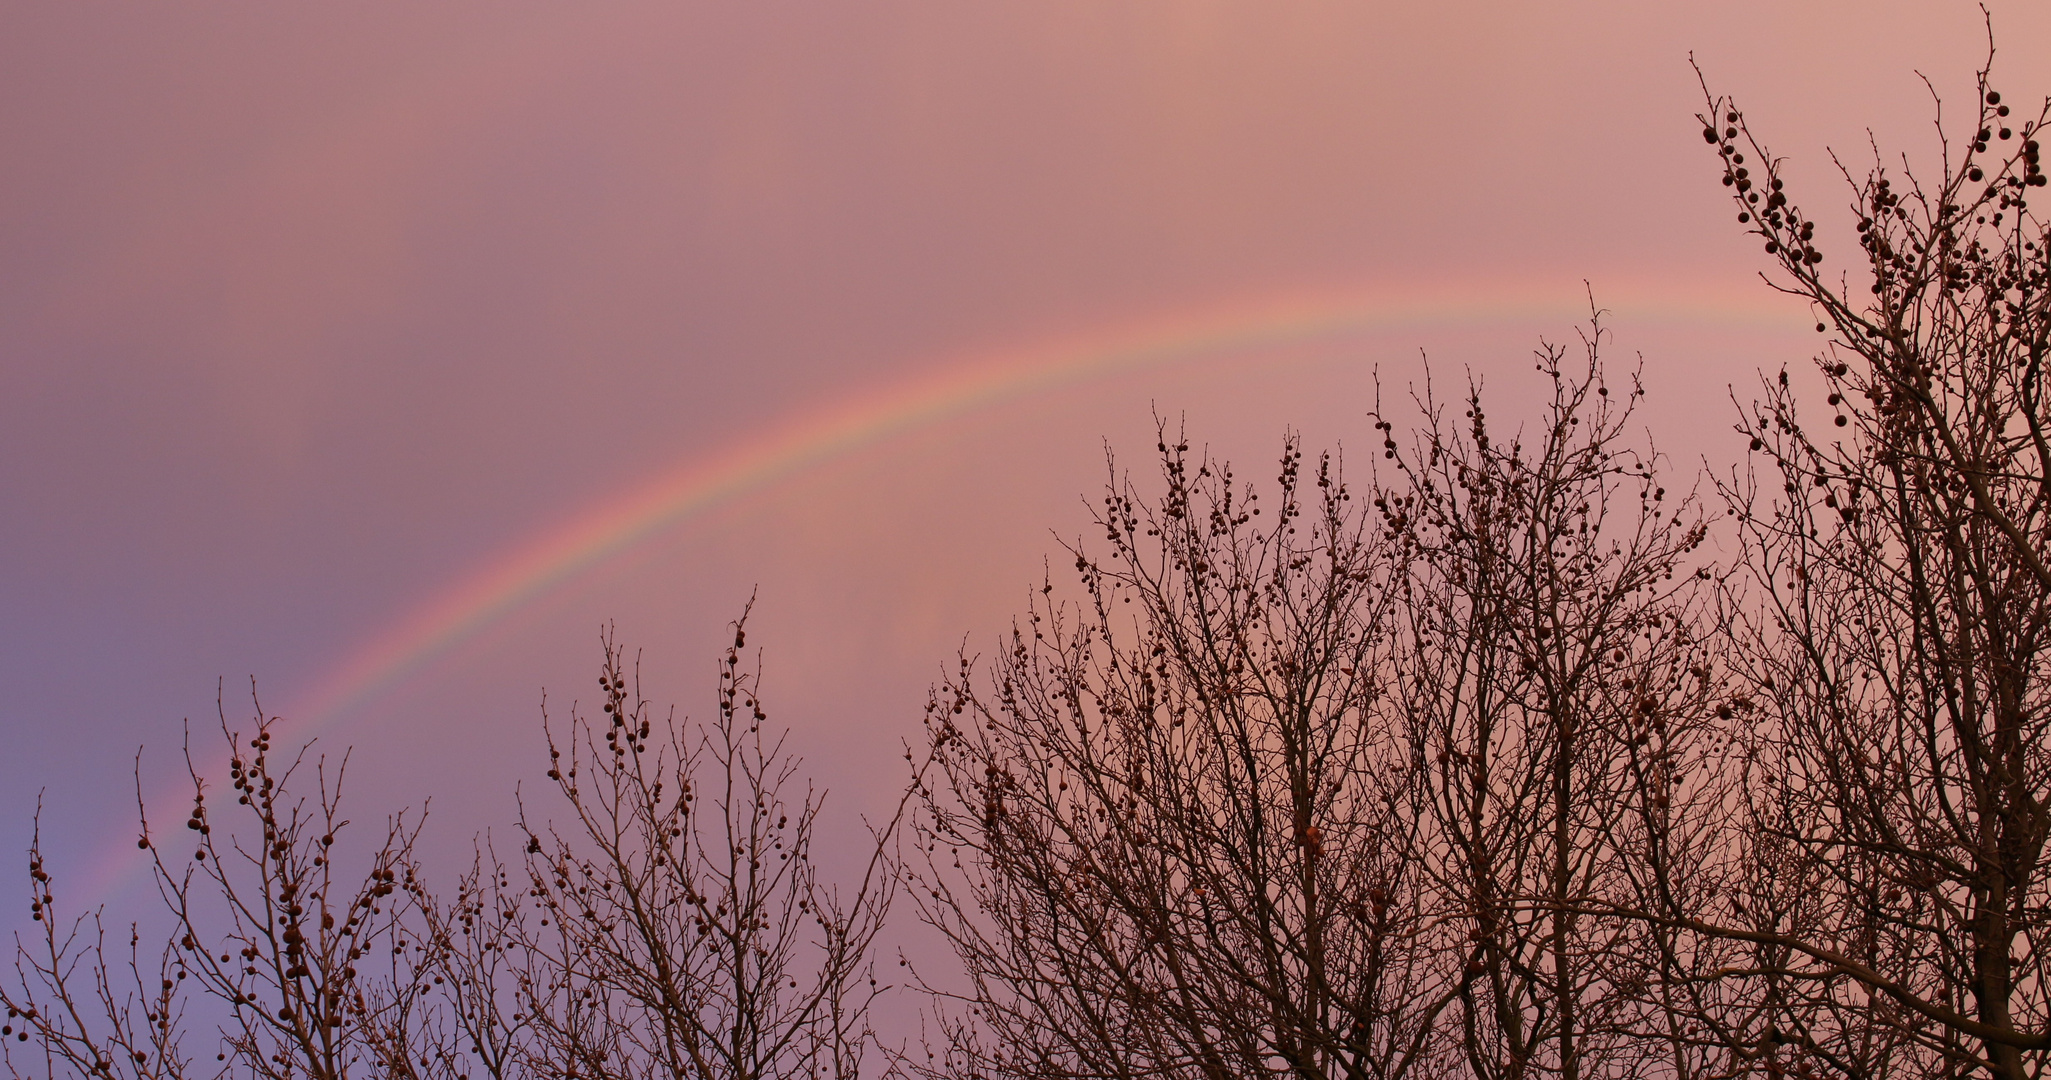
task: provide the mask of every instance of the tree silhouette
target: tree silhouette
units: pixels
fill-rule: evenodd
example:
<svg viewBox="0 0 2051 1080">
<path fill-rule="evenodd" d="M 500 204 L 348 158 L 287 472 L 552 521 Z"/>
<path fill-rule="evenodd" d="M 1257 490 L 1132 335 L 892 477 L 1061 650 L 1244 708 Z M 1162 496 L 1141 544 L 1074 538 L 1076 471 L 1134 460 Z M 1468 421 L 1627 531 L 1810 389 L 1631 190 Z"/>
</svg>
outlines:
<svg viewBox="0 0 2051 1080">
<path fill-rule="evenodd" d="M 1680 1037 L 1637 969 L 1648 943 L 1642 928 L 1586 914 L 1589 898 L 1635 897 L 1649 882 L 1643 861 L 1675 856 L 1677 821 L 1713 791 L 1687 779 L 1699 764 L 1719 644 L 1702 584 L 1711 571 L 1695 558 L 1708 533 L 1692 495 L 1667 492 L 1657 455 L 1628 434 L 1640 390 L 1635 375 L 1613 395 L 1598 354 L 1605 332 L 1598 313 L 1583 335 L 1580 357 L 1550 345 L 1536 359 L 1551 398 L 1534 423 L 1506 435 L 1489 423 L 1479 389 L 1469 388 L 1462 419 L 1451 422 L 1426 388 L 1418 403 L 1425 419 L 1411 448 L 1396 447 L 1393 422 L 1379 419 L 1396 482 L 1375 493 L 1374 505 L 1403 553 L 1401 646 L 1390 652 L 1391 723 L 1404 733 L 1415 760 L 1411 859 L 1423 870 L 1442 916 L 1465 931 L 1460 1023 L 1468 1070 L 1479 1077 L 1602 1075 L 1650 1052 L 1644 1040 L 1661 1032 Z"/>
<path fill-rule="evenodd" d="M 1430 920 L 1425 873 L 1409 855 L 1402 819 L 1411 755 L 1382 713 L 1395 604 L 1388 540 L 1361 510 L 1334 459 L 1306 460 L 1294 439 L 1285 444 L 1271 503 L 1164 429 L 1160 442 L 1163 494 L 1150 504 L 1115 474 L 1096 519 L 1110 554 L 1071 551 L 1086 597 L 1080 604 L 1036 603 L 985 677 L 968 656 L 928 709 L 927 737 L 939 771 L 913 835 L 925 855 L 912 877 L 914 899 L 953 945 L 968 986 L 942 1022 L 935 1072 L 976 1076 L 1378 1075 L 1438 1074 L 1448 1060 L 1436 1021 L 1461 989 Z"/>
<path fill-rule="evenodd" d="M 194 799 L 185 825 L 195 847 L 190 862 L 167 850 L 172 838 L 153 834 L 145 811 L 142 837 L 168 926 L 159 944 L 145 948 L 140 927 L 130 927 L 126 961 L 109 952 L 103 917 L 97 910 L 61 921 L 38 837 L 29 854 L 32 917 L 42 933 L 31 943 L 18 940 L 14 980 L 0 984 L 16 1039 L 4 1061 L 12 1076 L 87 1076 L 141 1080 L 235 1073 L 271 1080 L 332 1080 L 364 1062 L 404 1075 L 413 1055 L 402 1053 L 427 987 L 419 942 L 408 925 L 424 892 L 409 859 L 419 820 L 395 816 L 362 870 L 343 869 L 347 823 L 341 810 L 347 759 L 332 763 L 308 745 L 286 757 L 273 750 L 273 722 L 260 709 L 247 734 L 231 730 L 223 711 L 220 725 L 234 806 L 215 806 L 207 779 L 188 742 L 186 761 Z M 216 1028 L 220 1048 L 211 1064 L 186 1045 L 194 1010 Z"/>
<path fill-rule="evenodd" d="M 1849 274 L 1833 283 L 1815 241 L 1816 222 L 1793 201 L 1772 158 L 1733 103 L 1712 96 L 1701 118 L 1745 223 L 1777 263 L 1776 288 L 1810 302 L 1829 341 L 1817 361 L 1829 424 L 1811 425 L 1787 371 L 1770 380 L 1741 426 L 1761 467 L 1735 473 L 1722 485 L 1740 524 L 1749 589 L 1733 596 L 1731 634 L 1744 682 L 1728 706 L 1745 811 L 1728 841 L 1738 886 L 1710 899 L 1672 899 L 1648 914 L 1700 937 L 1752 945 L 1749 962 L 1709 973 L 1744 982 L 1761 1014 L 1723 1031 L 1768 1066 L 1830 1069 L 1847 1075 L 1956 1074 L 1976 1068 L 2010 1079 L 2040 1073 L 2051 1045 L 2040 949 L 2047 925 L 2044 844 L 2051 821 L 2046 695 L 2051 624 L 2051 509 L 2043 384 L 2050 238 L 2028 199 L 2044 182 L 2037 137 L 2049 112 L 2015 118 L 1981 68 L 1969 138 L 1938 128 L 1940 155 L 1932 173 L 1877 162 L 1861 177 L 1844 168 L 1869 289 L 1854 295 Z"/>
</svg>

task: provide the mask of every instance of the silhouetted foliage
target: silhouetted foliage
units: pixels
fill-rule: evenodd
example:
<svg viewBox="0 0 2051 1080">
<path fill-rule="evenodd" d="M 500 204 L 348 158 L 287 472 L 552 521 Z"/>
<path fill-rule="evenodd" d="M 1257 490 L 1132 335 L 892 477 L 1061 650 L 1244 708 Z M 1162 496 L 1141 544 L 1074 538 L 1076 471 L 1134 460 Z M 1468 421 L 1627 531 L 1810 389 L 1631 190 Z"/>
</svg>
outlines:
<svg viewBox="0 0 2051 1080">
<path fill-rule="evenodd" d="M 1410 753 L 1382 715 L 1394 604 L 1386 539 L 1357 504 L 1335 460 L 1305 461 L 1294 439 L 1284 446 L 1274 498 L 1266 506 L 1226 468 L 1163 433 L 1163 495 L 1150 506 L 1116 476 L 1098 515 L 1110 556 L 1071 551 L 1088 599 L 1079 605 L 1037 604 L 983 680 L 969 658 L 928 709 L 927 730 L 939 773 L 915 836 L 927 856 L 912 882 L 927 917 L 953 942 L 970 987 L 944 1023 L 940 1072 L 1026 1076 L 1253 1075 L 1277 1061 L 1308 1075 L 1344 1068 L 1377 1076 L 1443 1069 L 1434 1021 L 1457 993 L 1425 921 L 1424 869 L 1409 857 L 1400 823 Z"/>
<path fill-rule="evenodd" d="M 1597 317 L 1585 333 L 1580 361 L 1551 346 L 1537 357 L 1552 398 L 1534 423 L 1505 435 L 1489 424 L 1479 391 L 1469 390 L 1462 419 L 1450 422 L 1427 391 L 1419 403 L 1426 419 L 1412 449 L 1387 448 L 1398 475 L 1373 501 L 1402 554 L 1401 645 L 1390 653 L 1391 723 L 1404 733 L 1415 759 L 1411 858 L 1427 877 L 1435 909 L 1466 938 L 1459 1018 L 1468 1069 L 1475 1076 L 1597 1075 L 1641 1067 L 1649 1036 L 1682 1037 L 1639 969 L 1646 928 L 1584 913 L 1589 898 L 1632 898 L 1649 885 L 1643 867 L 1675 856 L 1677 820 L 1711 791 L 1690 783 L 1710 707 L 1717 639 L 1702 584 L 1711 571 L 1694 559 L 1708 532 L 1692 496 L 1666 490 L 1656 454 L 1627 435 L 1639 391 L 1635 376 L 1613 396 L 1597 352 L 1605 334 Z"/>
<path fill-rule="evenodd" d="M 1115 473 L 1098 518 L 1109 554 L 1072 549 L 1086 601 L 1038 604 L 985 673 L 968 656 L 928 710 L 928 740 L 942 771 L 916 835 L 926 855 L 915 879 L 926 917 L 949 937 L 969 978 L 943 1015 L 935 1072 L 996 1076 L 1219 1076 L 1590 1075 L 1639 1065 L 1652 1034 L 1657 1052 L 1691 1064 L 1698 1055 L 1645 968 L 1661 931 L 1583 910 L 1594 896 L 1629 905 L 1649 886 L 1634 861 L 1701 857 L 1676 818 L 1715 789 L 1685 780 L 1706 742 L 1717 640 L 1696 552 L 1708 534 L 1692 498 L 1666 495 L 1653 455 L 1625 437 L 1637 384 L 1613 401 L 1596 352 L 1604 331 L 1592 323 L 1579 367 L 1550 346 L 1537 359 L 1554 397 L 1536 432 L 1496 439 L 1474 388 L 1454 424 L 1426 386 L 1416 400 L 1425 421 L 1408 451 L 1378 415 L 1392 475 L 1356 497 L 1334 458 L 1320 458 L 1307 479 L 1297 443 L 1285 444 L 1269 520 L 1229 467 L 1160 440 L 1163 493 L 1150 504 Z"/>
<path fill-rule="evenodd" d="M 1738 472 L 1723 486 L 1741 525 L 1741 564 L 1751 585 L 1731 603 L 1731 645 L 1742 658 L 1742 683 L 1730 706 L 1744 810 L 1726 851 L 1745 871 L 1719 896 L 1665 904 L 1650 914 L 1701 937 L 1749 944 L 1750 960 L 1711 974 L 1743 981 L 1760 1012 L 1721 1031 L 1773 1066 L 1854 1076 L 1987 1074 L 2018 1079 L 2044 1070 L 2051 1037 L 2043 977 L 2051 791 L 2046 685 L 2051 663 L 2051 504 L 2043 395 L 2051 239 L 2028 199 L 2044 183 L 2037 140 L 2051 106 L 2015 117 L 1982 68 L 1968 138 L 1939 128 L 1941 156 L 1925 174 L 1878 158 L 1863 177 L 1844 171 L 1870 288 L 1827 278 L 1810 218 L 1785 190 L 1780 167 L 1730 102 L 1712 97 L 1702 118 L 1740 212 L 1779 267 L 1776 287 L 1810 302 L 1831 339 L 1817 362 L 1827 426 L 1810 426 L 1786 371 L 1770 381 L 1742 425 L 1763 468 Z"/>
<path fill-rule="evenodd" d="M 717 717 L 700 729 L 653 716 L 647 702 L 629 691 L 622 652 L 607 642 L 601 721 L 573 712 L 565 733 L 550 736 L 551 778 L 570 814 L 560 825 L 522 815 L 527 857 L 512 876 L 488 869 L 458 893 L 482 933 L 499 935 L 516 960 L 527 1055 L 536 1075 L 750 1080 L 769 1077 L 855 1078 L 875 1042 L 868 1011 L 879 990 L 869 958 L 897 885 L 882 857 L 893 821 L 880 834 L 862 875 L 847 892 L 820 877 L 812 857 L 822 797 L 800 783 L 782 731 L 769 729 L 750 674 L 741 670 L 745 616 L 720 666 Z M 461 981 L 487 983 L 491 972 L 472 967 Z"/>
<path fill-rule="evenodd" d="M 17 942 L 15 979 L 0 986 L 9 1013 L 5 1064 L 12 1076 L 158 1080 L 244 1075 L 265 1080 L 335 1080 L 356 1074 L 434 1080 L 606 1077 L 742 1079 L 887 1075 L 896 1057 L 880 1051 L 868 1015 L 878 991 L 870 956 L 897 885 L 884 856 L 896 822 L 881 824 L 862 875 L 847 889 L 820 875 L 812 856 L 823 796 L 802 785 L 781 731 L 766 726 L 753 675 L 741 670 L 745 615 L 720 666 L 716 719 L 701 727 L 654 713 L 629 687 L 622 649 L 606 638 L 599 722 L 574 709 L 564 730 L 549 729 L 549 778 L 567 814 L 558 822 L 522 807 L 523 856 L 506 863 L 481 839 L 477 861 L 443 901 L 429 892 L 412 850 L 420 822 L 395 817 L 364 872 L 343 872 L 342 767 L 304 747 L 282 761 L 273 747 L 276 720 L 259 713 L 248 735 L 222 727 L 234 807 L 225 806 L 188 753 L 195 853 L 187 863 L 143 826 L 170 934 L 164 945 L 132 927 L 126 957 L 109 948 L 99 912 L 60 922 L 39 842 L 30 851 L 31 910 L 41 935 Z"/>
<path fill-rule="evenodd" d="M 347 829 L 340 808 L 346 764 L 312 754 L 310 746 L 282 758 L 273 750 L 273 721 L 259 713 L 248 734 L 232 731 L 223 712 L 220 725 L 234 806 L 209 798 L 210 784 L 188 745 L 186 759 L 194 800 L 184 825 L 194 849 L 189 861 L 169 849 L 173 838 L 152 834 L 145 807 L 142 839 L 169 927 L 162 942 L 145 949 L 140 930 L 131 927 L 125 961 L 109 952 L 99 911 L 61 921 L 38 839 L 30 852 L 32 916 L 42 932 L 33 944 L 17 941 L 16 978 L 0 987 L 17 1043 L 31 1043 L 32 1053 L 9 1046 L 6 1064 L 12 1075 L 167 1078 L 234 1073 L 274 1080 L 341 1078 L 361 1061 L 403 1074 L 426 985 L 420 946 L 407 930 L 424 892 L 409 860 L 418 822 L 394 817 L 364 870 L 343 870 L 335 846 Z M 194 1008 L 219 1035 L 213 1061 L 186 1045 Z"/>
</svg>

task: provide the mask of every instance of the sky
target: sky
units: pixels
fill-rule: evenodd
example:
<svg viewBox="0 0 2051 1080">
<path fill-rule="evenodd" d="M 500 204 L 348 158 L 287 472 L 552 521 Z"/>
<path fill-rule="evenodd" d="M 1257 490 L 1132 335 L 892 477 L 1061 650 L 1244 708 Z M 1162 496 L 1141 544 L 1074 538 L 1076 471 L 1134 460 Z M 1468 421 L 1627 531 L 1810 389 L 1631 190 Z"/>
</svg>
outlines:
<svg viewBox="0 0 2051 1080">
<path fill-rule="evenodd" d="M 1429 363 L 1441 386 L 1483 379 L 1499 424 L 1537 406 L 1530 354 L 1605 308 L 1612 362 L 1644 366 L 1646 431 L 1681 473 L 1736 457 L 1730 424 L 1760 370 L 1804 362 L 1816 345 L 1807 313 L 1759 281 L 1765 260 L 1736 224 L 1696 121 L 1703 75 L 1739 102 L 1815 209 L 1845 203 L 1831 160 L 1931 152 L 1932 87 L 1964 109 L 1987 41 L 1977 6 L 1961 2 L 1167 2 L 416 2 L 140 4 L 71 0 L 0 11 L 0 826 L 0 852 L 22 852 L 37 805 L 59 890 L 119 905 L 136 901 L 135 790 L 173 818 L 187 722 L 209 755 L 218 697 L 245 724 L 253 685 L 284 734 L 352 757 L 358 821 L 428 802 L 428 851 L 452 857 L 511 816 L 516 785 L 538 779 L 543 694 L 557 716 L 588 691 L 604 625 L 639 652 L 650 698 L 708 716 L 718 648 L 751 595 L 765 699 L 848 829 L 894 799 L 928 688 L 962 649 L 987 653 L 1082 526 L 1111 459 L 1145 485 L 1156 416 L 1262 477 L 1288 430 L 1314 448 L 1368 448 L 1375 395 L 1400 406 Z M 1998 1 L 1996 85 L 2023 102 L 2041 95 L 2051 10 Z M 1821 214 L 1827 256 L 1854 251 L 1841 211 Z"/>
</svg>

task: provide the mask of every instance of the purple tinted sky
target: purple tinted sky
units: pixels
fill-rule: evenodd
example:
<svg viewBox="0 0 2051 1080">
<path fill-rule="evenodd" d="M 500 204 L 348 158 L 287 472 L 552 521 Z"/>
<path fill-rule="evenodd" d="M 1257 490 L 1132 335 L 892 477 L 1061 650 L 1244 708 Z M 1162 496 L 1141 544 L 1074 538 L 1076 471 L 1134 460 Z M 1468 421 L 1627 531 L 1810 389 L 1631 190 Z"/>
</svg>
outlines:
<svg viewBox="0 0 2051 1080">
<path fill-rule="evenodd" d="M 1916 69 L 1962 104 L 1985 43 L 1970 3 L 1369 3 L 415 3 L 136 5 L 73 0 L 13 7 L 0 34 L 0 817 L 0 851 L 20 851 L 39 789 L 65 880 L 91 881 L 103 854 L 132 849 L 131 755 L 146 743 L 146 788 L 167 791 L 181 719 L 210 720 L 217 678 L 241 716 L 251 675 L 281 710 L 452 580 L 644 478 L 851 395 L 919 381 L 977 354 L 1261 298 L 1330 291 L 1459 292 L 1494 319 L 1422 319 L 1372 334 L 1106 377 L 913 427 L 689 520 L 512 614 L 478 638 L 322 728 L 327 741 L 360 745 L 363 817 L 433 795 L 441 851 L 507 814 L 513 780 L 534 775 L 538 695 L 572 698 L 589 682 L 601 620 L 646 649 L 656 697 L 702 711 L 723 626 L 758 584 L 769 703 L 849 808 L 886 796 L 930 681 L 960 644 L 992 642 L 1103 475 L 1104 439 L 1141 464 L 1156 408 L 1233 457 L 1265 461 L 1288 423 L 1319 445 L 1364 441 L 1373 371 L 1401 387 L 1427 349 L 1443 372 L 1490 371 L 1499 417 L 1514 416 L 1531 346 L 1572 333 L 1584 279 L 1614 308 L 1620 355 L 1643 352 L 1659 437 L 1685 461 L 1725 451 L 1726 386 L 1807 354 L 1803 313 L 1748 283 L 1760 260 L 1735 227 L 1696 127 L 1690 49 L 1808 181 L 1828 181 L 1827 144 L 1861 159 L 1868 124 L 1884 146 L 1927 151 L 1930 106 Z M 1997 5 L 2006 72 L 2026 81 L 2051 46 L 2051 19 L 2039 5 Z"/>
</svg>

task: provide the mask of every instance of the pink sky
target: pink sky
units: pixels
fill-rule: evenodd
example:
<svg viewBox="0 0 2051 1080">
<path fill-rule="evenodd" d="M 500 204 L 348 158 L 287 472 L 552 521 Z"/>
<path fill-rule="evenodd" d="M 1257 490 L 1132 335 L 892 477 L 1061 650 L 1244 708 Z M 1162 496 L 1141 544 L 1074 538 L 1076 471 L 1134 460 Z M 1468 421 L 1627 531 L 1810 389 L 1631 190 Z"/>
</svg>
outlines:
<svg viewBox="0 0 2051 1080">
<path fill-rule="evenodd" d="M 1102 3 L 113 3 L 16 4 L 0 33 L 0 511 L 0 849 L 19 850 L 40 787 L 60 878 L 131 844 L 130 757 L 144 744 L 146 786 L 169 783 L 181 718 L 209 721 L 218 678 L 239 715 L 253 674 L 270 708 L 359 751 L 364 817 L 433 795 L 442 851 L 508 814 L 512 782 L 534 774 L 539 693 L 565 702 L 589 684 L 601 620 L 644 648 L 656 697 L 702 712 L 723 627 L 757 586 L 769 705 L 850 809 L 887 795 L 928 684 L 960 644 L 993 642 L 1102 478 L 1105 442 L 1143 466 L 1155 408 L 1234 458 L 1264 464 L 1286 424 L 1318 446 L 1364 443 L 1373 373 L 1401 388 L 1428 351 L 1445 377 L 1487 373 L 1501 417 L 1514 416 L 1539 336 L 1571 336 L 1587 280 L 1613 315 L 1619 358 L 1643 353 L 1657 437 L 1684 462 L 1729 451 L 1727 386 L 1806 355 L 1805 313 L 1764 291 L 1691 117 L 1700 104 L 1689 51 L 1807 180 L 1828 181 L 1827 144 L 1860 158 L 1869 124 L 1884 146 L 1926 152 L 1930 105 L 1915 70 L 1962 103 L 1984 41 L 1971 3 Z M 560 553 L 669 479 L 725 468 L 728 486 L 447 634 L 428 624 Z M 1998 3 L 1999 85 L 2028 100 L 2051 46 L 2051 17 L 2037 4 Z M 1352 318 L 1295 338 L 1220 331 L 1311 308 Z M 1133 359 L 1146 340 L 1226 343 Z M 860 436 L 813 446 L 834 422 Z"/>
</svg>

